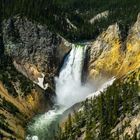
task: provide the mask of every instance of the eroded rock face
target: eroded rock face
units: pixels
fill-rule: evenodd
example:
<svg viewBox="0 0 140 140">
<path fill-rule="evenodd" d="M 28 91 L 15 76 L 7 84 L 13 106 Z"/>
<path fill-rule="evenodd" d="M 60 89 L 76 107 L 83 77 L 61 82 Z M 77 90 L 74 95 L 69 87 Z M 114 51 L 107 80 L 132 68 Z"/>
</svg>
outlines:
<svg viewBox="0 0 140 140">
<path fill-rule="evenodd" d="M 66 47 L 65 44 L 61 38 L 57 35 L 52 33 L 48 30 L 47 26 L 43 26 L 39 24 L 31 22 L 26 18 L 15 17 L 3 22 L 3 36 L 4 40 L 5 50 L 6 53 L 14 58 L 14 63 L 15 67 L 27 77 L 29 78 L 40 86 L 41 88 L 45 89 L 48 87 L 44 85 L 48 82 L 51 87 L 52 83 L 54 75 L 55 75 L 59 65 L 64 56 L 70 49 L 70 47 Z M 37 78 L 43 78 L 42 81 L 44 83 L 39 83 L 39 79 Z"/>
<path fill-rule="evenodd" d="M 34 84 L 34 83 L 19 72 L 16 69 L 13 64 L 12 58 L 8 56 L 4 55 L 0 58 L 0 139 L 20 139 L 24 140 L 25 138 L 25 129 L 26 125 L 32 117 L 38 113 L 44 112 L 50 108 L 51 103 L 49 98 L 47 97 L 48 93 L 43 90 L 38 86 Z"/>
<path fill-rule="evenodd" d="M 47 27 L 36 23 L 34 23 L 25 18 L 15 17 L 3 22 L 3 41 L 5 48 L 5 54 L 13 58 L 13 63 L 16 69 L 32 81 L 40 86 L 44 91 L 48 86 L 53 87 L 53 79 L 56 73 L 63 58 L 69 51 L 71 45 L 67 41 L 56 35 L 50 32 Z M 113 76 L 117 76 L 119 77 L 124 75 L 128 72 L 134 70 L 140 66 L 140 13 L 137 20 L 137 21 L 134 25 L 130 30 L 126 41 L 126 45 L 125 47 L 121 41 L 120 32 L 119 28 L 117 24 L 109 26 L 109 28 L 105 31 L 93 42 L 88 46 L 90 49 L 88 67 L 88 78 L 92 80 L 96 80 L 96 79 L 104 81 L 103 78 L 109 78 Z M 36 90 L 33 87 L 32 91 L 25 96 L 21 94 L 20 89 L 15 87 L 18 87 L 18 82 L 13 83 L 16 90 L 18 96 L 14 97 L 7 91 L 5 86 L 1 81 L 0 86 L 0 119 L 5 121 L 3 127 L 4 128 L 0 128 L 0 139 L 2 134 L 7 138 L 25 139 L 25 128 L 26 122 L 38 112 L 39 112 L 44 108 L 42 103 L 44 103 L 44 96 L 41 91 Z M 11 110 L 15 110 L 14 112 L 10 112 Z M 8 106 L 8 109 L 3 107 Z"/>
<path fill-rule="evenodd" d="M 44 94 L 34 89 L 33 91 L 26 96 L 22 97 L 20 95 L 16 98 L 10 95 L 10 94 L 2 83 L 0 81 L 0 125 L 0 139 L 11 139 L 24 140 L 25 138 L 25 130 L 27 122 L 37 113 L 41 112 L 48 108 L 48 103 L 45 104 L 46 100 L 45 99 Z"/>
<path fill-rule="evenodd" d="M 119 77 L 125 74 L 130 71 L 134 70 L 139 67 L 140 67 L 140 22 L 140 14 L 139 14 L 136 22 L 132 27 L 129 32 L 129 34 L 126 41 L 125 45 L 125 47 L 123 42 L 121 42 L 120 30 L 117 24 L 109 26 L 109 28 L 104 32 L 93 42 L 91 46 L 89 46 L 90 50 L 90 57 L 89 61 L 88 70 L 89 78 L 94 80 L 98 78 L 98 79 L 104 77 L 110 77 L 115 76 Z"/>
<path fill-rule="evenodd" d="M 57 35 L 50 32 L 47 27 L 30 21 L 26 18 L 15 17 L 8 20 L 5 20 L 2 25 L 2 32 L 3 30 L 2 36 L 3 40 L 2 40 L 5 51 L 4 58 L 0 58 L 0 68 L 1 66 L 0 73 L 0 139 L 10 139 L 25 140 L 25 130 L 27 123 L 32 117 L 38 113 L 44 112 L 48 110 L 51 106 L 50 99 L 50 95 L 54 89 L 54 85 L 53 80 L 58 70 L 60 64 L 63 58 L 70 49 L 70 45 L 68 42 Z"/>
<path fill-rule="evenodd" d="M 139 13 L 136 23 L 132 27 L 129 32 L 129 34 L 127 38 L 125 57 L 122 65 L 120 69 L 119 74 L 120 75 L 124 74 L 128 72 L 128 70 L 131 71 L 135 70 L 136 68 L 140 67 L 140 13 Z"/>
<path fill-rule="evenodd" d="M 117 73 L 118 69 L 119 69 L 122 62 L 122 56 L 120 40 L 120 33 L 119 28 L 117 24 L 109 26 L 109 28 L 104 32 L 92 43 L 90 51 L 90 58 L 88 70 L 89 70 L 89 77 L 92 79 L 99 78 L 99 76 L 101 77 L 104 75 L 108 77 L 116 73 Z"/>
</svg>

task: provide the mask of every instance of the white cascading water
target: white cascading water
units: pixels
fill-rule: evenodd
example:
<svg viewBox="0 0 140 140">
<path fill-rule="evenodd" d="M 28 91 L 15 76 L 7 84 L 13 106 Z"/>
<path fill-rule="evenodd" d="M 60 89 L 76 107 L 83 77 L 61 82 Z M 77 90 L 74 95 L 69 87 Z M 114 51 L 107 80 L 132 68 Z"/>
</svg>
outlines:
<svg viewBox="0 0 140 140">
<path fill-rule="evenodd" d="M 57 109 L 55 106 L 55 109 L 49 111 L 43 115 L 34 119 L 35 122 L 30 125 L 29 124 L 28 130 L 29 132 L 29 136 L 27 136 L 27 140 L 52 140 L 52 136 L 54 136 L 54 132 L 53 131 L 57 126 L 64 112 L 65 111 L 72 106 L 77 103 L 86 99 L 86 97 L 92 93 L 93 93 L 94 89 L 92 88 L 94 87 L 89 84 L 82 85 L 81 81 L 82 73 L 84 62 L 86 50 L 86 46 L 76 45 L 72 45 L 72 49 L 70 53 L 65 60 L 65 61 L 62 68 L 61 69 L 59 76 L 55 78 L 56 86 L 56 99 Z"/>
<path fill-rule="evenodd" d="M 57 101 L 56 99 L 57 104 L 61 105 L 68 108 L 75 104 L 76 103 L 81 101 L 91 92 L 91 88 L 90 88 L 87 86 L 83 86 L 81 82 L 82 73 L 84 62 L 86 50 L 86 45 L 85 47 L 83 46 L 77 45 L 76 48 L 73 44 L 72 49 L 69 55 L 66 59 L 63 66 L 61 71 L 59 77 L 55 79 L 56 81 L 56 87 Z"/>
</svg>

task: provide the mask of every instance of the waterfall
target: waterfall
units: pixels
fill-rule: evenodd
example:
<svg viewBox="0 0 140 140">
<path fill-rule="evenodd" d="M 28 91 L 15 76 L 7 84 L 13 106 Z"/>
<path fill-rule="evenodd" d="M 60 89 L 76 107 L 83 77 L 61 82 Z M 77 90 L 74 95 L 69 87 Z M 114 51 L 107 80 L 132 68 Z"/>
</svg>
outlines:
<svg viewBox="0 0 140 140">
<path fill-rule="evenodd" d="M 53 129 L 57 127 L 57 123 L 58 123 L 61 117 L 65 110 L 66 110 L 76 103 L 81 101 L 85 99 L 91 92 L 88 87 L 89 86 L 82 86 L 81 80 L 83 67 L 84 63 L 86 50 L 86 46 L 78 45 L 74 45 L 73 43 L 72 48 L 68 56 L 67 56 L 61 69 L 58 77 L 55 78 L 56 88 L 56 99 L 57 109 L 55 106 L 55 109 L 49 111 L 43 115 L 34 119 L 35 121 L 36 122 L 30 125 L 29 124 L 28 130 L 31 136 L 28 136 L 27 139 L 30 140 L 38 140 L 36 139 L 43 140 L 51 140 L 51 136 L 53 135 Z"/>
<path fill-rule="evenodd" d="M 55 78 L 56 84 L 56 93 L 57 97 L 56 100 L 57 104 L 67 107 L 69 107 L 76 103 L 81 101 L 85 97 L 87 96 L 87 92 L 86 91 L 83 87 L 81 81 L 82 73 L 84 62 L 86 50 L 86 46 L 82 46 L 78 45 L 77 46 L 73 45 L 70 53 L 65 60 L 65 61 L 61 70 L 58 78 Z"/>
<path fill-rule="evenodd" d="M 52 140 L 54 135 L 54 130 L 57 130 L 57 127 L 61 119 L 62 116 L 63 118 L 63 113 L 69 108 L 75 104 L 86 99 L 86 97 L 92 93 L 93 93 L 94 89 L 93 90 L 93 85 L 88 84 L 84 84 L 84 86 L 81 82 L 82 74 L 84 63 L 86 51 L 86 46 L 78 45 L 72 45 L 72 48 L 68 56 L 67 56 L 61 69 L 58 77 L 55 78 L 56 90 L 56 105 L 53 110 L 51 110 L 44 114 L 38 117 L 34 118 L 34 123 L 30 124 L 28 128 L 29 135 L 28 135 L 26 139 L 29 140 Z"/>
</svg>

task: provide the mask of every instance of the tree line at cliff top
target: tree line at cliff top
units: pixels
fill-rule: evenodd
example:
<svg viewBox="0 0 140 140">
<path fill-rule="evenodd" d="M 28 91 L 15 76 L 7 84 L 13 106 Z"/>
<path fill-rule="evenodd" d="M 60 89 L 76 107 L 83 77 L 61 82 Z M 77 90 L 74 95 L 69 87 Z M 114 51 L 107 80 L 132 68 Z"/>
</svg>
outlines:
<svg viewBox="0 0 140 140">
<path fill-rule="evenodd" d="M 75 41 L 87 40 L 96 38 L 98 35 L 110 25 L 116 23 L 117 21 L 119 25 L 122 32 L 122 39 L 125 39 L 127 35 L 129 27 L 136 21 L 138 13 L 140 12 L 140 0 L 105 0 L 87 0 L 89 1 L 81 0 L 28 0 L 2 0 L 2 8 L 3 16 L 4 18 L 8 18 L 14 15 L 19 14 L 22 16 L 25 16 L 32 20 L 42 23 L 47 25 L 49 29 L 57 33 L 58 33 L 70 41 L 74 42 Z M 108 18 L 103 18 L 99 20 L 98 20 L 93 24 L 89 24 L 89 20 L 98 14 L 107 10 L 110 12 Z M 73 24 L 77 27 L 77 29 L 70 27 L 68 22 L 67 21 L 68 18 L 71 22 Z"/>
</svg>

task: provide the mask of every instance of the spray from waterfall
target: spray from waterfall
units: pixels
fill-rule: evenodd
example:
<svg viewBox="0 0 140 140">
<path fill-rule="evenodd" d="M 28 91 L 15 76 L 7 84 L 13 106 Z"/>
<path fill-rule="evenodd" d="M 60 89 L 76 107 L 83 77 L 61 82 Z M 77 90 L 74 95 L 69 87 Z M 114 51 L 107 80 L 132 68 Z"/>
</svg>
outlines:
<svg viewBox="0 0 140 140">
<path fill-rule="evenodd" d="M 81 81 L 82 77 L 82 73 L 83 69 L 86 51 L 87 47 L 86 46 L 76 45 L 72 45 L 72 47 L 71 51 L 68 56 L 67 56 L 61 69 L 58 77 L 55 78 L 56 88 L 56 101 L 57 107 L 55 107 L 55 109 L 49 111 L 43 115 L 42 115 L 39 117 L 35 118 L 35 123 L 31 124 L 28 128 L 30 134 L 31 135 L 27 137 L 27 140 L 51 140 L 54 135 L 53 129 L 57 128 L 57 124 L 58 124 L 64 112 L 69 108 L 75 104 L 86 99 L 87 96 L 94 92 L 93 84 L 91 87 L 91 85 L 87 83 L 83 85 Z"/>
<path fill-rule="evenodd" d="M 85 58 L 86 50 L 86 46 L 81 46 L 79 45 L 75 46 L 73 45 L 70 53 L 65 60 L 65 61 L 62 68 L 58 78 L 57 76 L 55 79 L 56 83 L 56 100 L 57 104 L 67 107 L 67 108 L 73 105 L 78 102 L 82 101 L 88 95 L 93 91 L 93 88 L 89 87 L 89 85 L 87 85 L 83 86 L 81 82 L 82 74 L 83 67 Z"/>
</svg>

